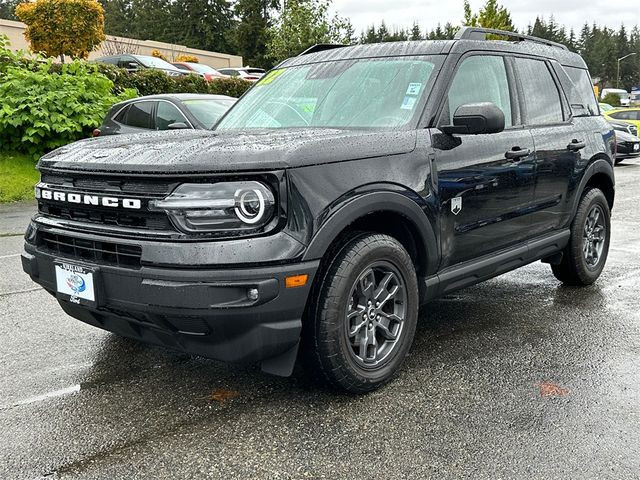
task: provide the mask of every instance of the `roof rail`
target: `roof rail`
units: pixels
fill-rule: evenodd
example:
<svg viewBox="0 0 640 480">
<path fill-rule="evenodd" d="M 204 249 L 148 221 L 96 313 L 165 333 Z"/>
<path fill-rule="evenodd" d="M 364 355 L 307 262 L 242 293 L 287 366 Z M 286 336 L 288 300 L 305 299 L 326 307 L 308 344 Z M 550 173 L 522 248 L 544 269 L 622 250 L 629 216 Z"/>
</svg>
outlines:
<svg viewBox="0 0 640 480">
<path fill-rule="evenodd" d="M 474 27 L 464 26 L 455 35 L 454 39 L 459 40 L 486 40 L 486 35 L 490 34 L 508 37 L 518 41 L 528 41 L 568 50 L 566 46 L 556 42 L 536 37 L 515 32 L 478 27 Z"/>
<path fill-rule="evenodd" d="M 308 48 L 297 56 L 301 56 L 318 52 L 328 50 L 345 47 L 349 45 L 341 44 L 317 44 Z"/>
</svg>

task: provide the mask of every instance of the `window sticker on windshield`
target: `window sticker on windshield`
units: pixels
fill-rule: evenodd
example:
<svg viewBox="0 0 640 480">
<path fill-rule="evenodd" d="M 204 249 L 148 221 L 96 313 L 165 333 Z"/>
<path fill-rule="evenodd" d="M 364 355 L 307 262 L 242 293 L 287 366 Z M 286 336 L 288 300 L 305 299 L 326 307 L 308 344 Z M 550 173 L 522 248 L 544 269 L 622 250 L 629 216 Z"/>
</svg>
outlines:
<svg viewBox="0 0 640 480">
<path fill-rule="evenodd" d="M 405 96 L 400 109 L 411 110 L 414 108 L 416 102 L 416 98 L 414 97 L 409 96 Z"/>
<path fill-rule="evenodd" d="M 285 72 L 285 69 L 279 69 L 277 70 L 273 70 L 271 71 L 266 75 L 258 82 L 258 86 L 266 85 L 273 82 L 276 78 Z"/>
<path fill-rule="evenodd" d="M 418 95 L 422 86 L 422 83 L 410 83 L 407 88 L 406 95 Z"/>
</svg>

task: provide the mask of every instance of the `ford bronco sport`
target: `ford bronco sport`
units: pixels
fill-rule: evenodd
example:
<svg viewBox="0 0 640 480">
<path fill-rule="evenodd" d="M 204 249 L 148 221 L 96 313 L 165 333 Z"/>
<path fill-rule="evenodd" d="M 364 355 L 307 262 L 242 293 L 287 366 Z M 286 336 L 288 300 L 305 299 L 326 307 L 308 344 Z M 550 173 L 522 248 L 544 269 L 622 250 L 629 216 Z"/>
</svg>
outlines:
<svg viewBox="0 0 640 480">
<path fill-rule="evenodd" d="M 398 370 L 412 345 L 420 304 L 538 260 L 548 263 L 556 278 L 569 285 L 587 285 L 595 282 L 605 265 L 610 239 L 610 211 L 614 202 L 615 133 L 601 116 L 584 60 L 562 46 L 525 35 L 465 27 L 453 41 L 427 41 L 348 46 L 320 45 L 284 62 L 262 78 L 221 120 L 213 131 L 174 131 L 83 140 L 49 153 L 38 162 L 42 178 L 36 189 L 39 208 L 28 229 L 22 258 L 24 271 L 57 298 L 64 311 L 83 322 L 135 339 L 229 362 L 259 362 L 265 372 L 289 376 L 299 352 L 334 386 L 354 392 L 367 392 L 389 381 Z M 487 33 L 504 39 L 487 41 Z"/>
</svg>

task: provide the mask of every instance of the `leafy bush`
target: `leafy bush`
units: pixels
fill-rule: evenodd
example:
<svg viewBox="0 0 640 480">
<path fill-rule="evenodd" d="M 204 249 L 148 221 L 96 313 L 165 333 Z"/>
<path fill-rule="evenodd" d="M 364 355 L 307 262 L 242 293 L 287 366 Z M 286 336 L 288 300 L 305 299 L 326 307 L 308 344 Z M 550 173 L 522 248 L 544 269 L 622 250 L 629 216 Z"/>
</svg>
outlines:
<svg viewBox="0 0 640 480">
<path fill-rule="evenodd" d="M 192 74 L 184 76 L 178 77 L 173 77 L 172 93 L 209 93 L 208 86 L 208 82 L 201 76 Z"/>
<path fill-rule="evenodd" d="M 152 50 L 151 55 L 152 57 L 158 58 L 165 61 L 168 61 L 164 54 L 159 50 L 156 49 Z"/>
<path fill-rule="evenodd" d="M 222 95 L 226 95 L 238 98 L 244 94 L 253 84 L 248 81 L 233 77 L 223 78 L 213 80 L 208 83 L 208 93 Z"/>
<path fill-rule="evenodd" d="M 135 96 L 135 92 L 128 90 L 119 95 L 113 95 L 113 82 L 103 75 L 99 74 L 95 66 L 79 61 L 54 67 L 49 61 L 35 64 L 28 68 L 17 66 L 8 66 L 0 77 L 0 96 L 3 100 L 0 110 L 0 144 L 6 149 L 30 154 L 35 157 L 42 153 L 90 135 L 91 131 L 100 124 L 108 109 L 116 102 Z"/>
<path fill-rule="evenodd" d="M 621 105 L 620 97 L 617 94 L 613 93 L 608 93 L 602 100 L 602 102 L 610 105 L 614 107 L 620 107 Z"/>
</svg>

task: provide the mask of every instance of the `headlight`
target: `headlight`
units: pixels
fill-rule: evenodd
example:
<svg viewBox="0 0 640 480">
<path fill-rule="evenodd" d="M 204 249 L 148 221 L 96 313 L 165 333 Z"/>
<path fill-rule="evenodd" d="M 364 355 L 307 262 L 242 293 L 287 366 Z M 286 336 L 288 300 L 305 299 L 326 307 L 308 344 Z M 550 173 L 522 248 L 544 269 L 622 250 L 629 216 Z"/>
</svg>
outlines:
<svg viewBox="0 0 640 480">
<path fill-rule="evenodd" d="M 225 232 L 239 232 L 256 231 L 267 225 L 272 220 L 275 209 L 275 201 L 273 193 L 266 185 L 256 181 L 242 181 L 240 182 L 224 182 L 213 184 L 182 184 L 165 199 L 150 202 L 149 206 L 150 210 L 163 210 L 172 218 L 177 227 L 184 232 L 189 233 Z"/>
</svg>

